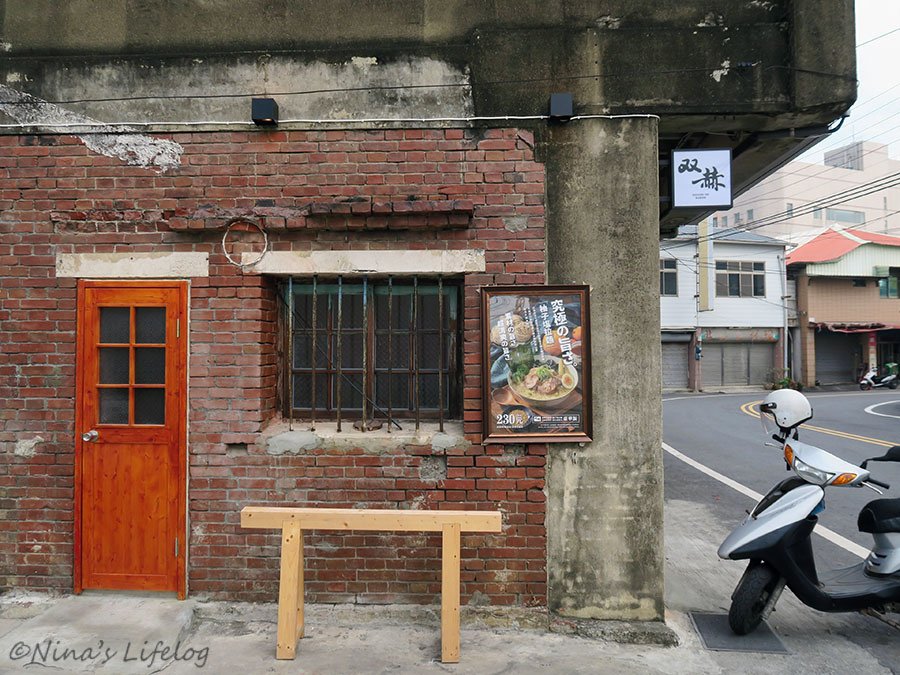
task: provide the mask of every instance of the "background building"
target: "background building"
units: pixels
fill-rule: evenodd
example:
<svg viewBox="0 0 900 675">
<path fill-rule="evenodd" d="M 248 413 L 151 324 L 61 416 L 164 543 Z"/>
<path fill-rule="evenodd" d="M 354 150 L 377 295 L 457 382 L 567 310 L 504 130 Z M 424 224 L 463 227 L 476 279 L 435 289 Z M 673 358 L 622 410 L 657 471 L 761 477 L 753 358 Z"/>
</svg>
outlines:
<svg viewBox="0 0 900 675">
<path fill-rule="evenodd" d="M 749 228 L 758 233 L 778 238 L 795 245 L 806 241 L 830 227 L 849 228 L 883 234 L 897 234 L 900 229 L 900 161 L 890 158 L 887 145 L 860 140 L 824 153 L 824 165 L 795 161 L 788 163 L 735 199 L 733 208 L 712 215 L 712 225 L 722 230 L 729 228 Z"/>
<path fill-rule="evenodd" d="M 788 254 L 788 273 L 796 283 L 797 329 L 799 339 L 793 341 L 802 382 L 807 385 L 839 383 L 858 381 L 865 367 L 900 361 L 900 296 L 897 291 L 900 272 L 900 238 L 859 230 L 841 230 L 829 229 Z"/>
<path fill-rule="evenodd" d="M 698 236 L 697 227 L 687 226 L 673 239 L 660 242 L 660 305 L 662 336 L 662 377 L 664 390 L 688 389 L 710 391 L 725 386 L 764 385 L 780 379 L 783 371 L 786 326 L 784 258 L 785 246 L 783 242 L 751 232 L 727 232 L 719 235 L 713 230 Z"/>
</svg>

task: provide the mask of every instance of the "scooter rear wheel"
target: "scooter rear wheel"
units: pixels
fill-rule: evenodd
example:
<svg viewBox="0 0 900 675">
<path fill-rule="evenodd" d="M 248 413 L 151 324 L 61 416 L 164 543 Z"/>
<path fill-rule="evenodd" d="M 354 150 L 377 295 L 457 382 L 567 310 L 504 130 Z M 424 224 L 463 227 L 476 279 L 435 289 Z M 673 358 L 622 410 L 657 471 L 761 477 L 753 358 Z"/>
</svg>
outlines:
<svg viewBox="0 0 900 675">
<path fill-rule="evenodd" d="M 859 388 L 863 391 L 867 391 L 871 389 L 872 385 L 868 383 L 864 382 L 865 383 L 860 383 Z"/>
<path fill-rule="evenodd" d="M 730 629 L 737 635 L 745 635 L 754 631 L 762 621 L 763 612 L 770 597 L 778 583 L 778 574 L 768 565 L 761 563 L 749 567 L 734 592 L 728 617 Z"/>
</svg>

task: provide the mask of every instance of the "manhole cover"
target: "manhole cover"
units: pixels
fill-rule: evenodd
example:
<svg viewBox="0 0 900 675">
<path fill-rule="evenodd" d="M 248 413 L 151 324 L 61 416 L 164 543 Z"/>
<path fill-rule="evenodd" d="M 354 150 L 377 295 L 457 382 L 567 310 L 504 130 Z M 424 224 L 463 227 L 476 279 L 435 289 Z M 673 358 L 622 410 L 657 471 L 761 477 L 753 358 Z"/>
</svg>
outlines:
<svg viewBox="0 0 900 675">
<path fill-rule="evenodd" d="M 779 638 L 764 621 L 754 632 L 744 636 L 735 635 L 729 628 L 727 614 L 689 612 L 690 616 L 703 645 L 707 650 L 718 651 L 725 651 L 788 654 L 787 650 Z"/>
</svg>

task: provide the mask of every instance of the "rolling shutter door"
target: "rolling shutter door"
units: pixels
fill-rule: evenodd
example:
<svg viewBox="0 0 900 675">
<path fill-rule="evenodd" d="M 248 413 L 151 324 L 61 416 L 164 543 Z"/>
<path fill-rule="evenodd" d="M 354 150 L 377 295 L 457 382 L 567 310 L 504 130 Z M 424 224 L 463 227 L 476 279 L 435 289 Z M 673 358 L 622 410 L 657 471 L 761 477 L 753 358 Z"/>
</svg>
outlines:
<svg viewBox="0 0 900 675">
<path fill-rule="evenodd" d="M 687 389 L 688 385 L 688 344 L 681 343 L 662 343 L 662 385 L 664 390 Z"/>
<path fill-rule="evenodd" d="M 771 381 L 773 365 L 774 347 L 773 343 L 706 343 L 703 347 L 702 372 L 702 387 L 763 385 Z"/>
<path fill-rule="evenodd" d="M 769 383 L 774 380 L 774 349 L 775 345 L 771 343 L 748 343 L 749 355 L 749 385 L 760 385 Z"/>
<path fill-rule="evenodd" d="M 859 339 L 857 335 L 822 331 L 815 336 L 815 348 L 816 380 L 822 384 L 830 384 L 855 381 L 854 362 L 859 349 Z"/>
<path fill-rule="evenodd" d="M 719 343 L 705 343 L 702 348 L 701 371 L 702 383 L 704 388 L 722 385 L 723 345 Z"/>
<path fill-rule="evenodd" d="M 722 385 L 748 385 L 749 354 L 747 349 L 748 345 L 744 343 L 723 343 L 723 378 Z"/>
</svg>

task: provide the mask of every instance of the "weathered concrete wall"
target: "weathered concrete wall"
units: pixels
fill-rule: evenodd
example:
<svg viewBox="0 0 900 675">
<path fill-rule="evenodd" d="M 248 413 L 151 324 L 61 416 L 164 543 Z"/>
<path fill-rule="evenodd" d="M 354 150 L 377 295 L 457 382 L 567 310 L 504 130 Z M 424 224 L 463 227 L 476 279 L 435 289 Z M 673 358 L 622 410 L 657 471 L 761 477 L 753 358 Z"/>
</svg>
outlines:
<svg viewBox="0 0 900 675">
<path fill-rule="evenodd" d="M 0 5 L 0 82 L 107 121 L 247 120 L 247 98 L 254 93 L 277 93 L 285 117 L 430 116 L 434 114 L 532 115 L 545 113 L 550 91 L 574 91 L 578 113 L 633 112 L 678 113 L 660 122 L 663 129 L 699 130 L 779 129 L 791 126 L 829 122 L 846 109 L 846 99 L 854 94 L 852 0 L 788 0 L 660 3 L 656 0 L 559 0 L 506 2 L 499 0 L 399 0 L 294 2 L 250 0 L 246 2 L 201 1 L 173 3 L 162 0 L 8 0 Z"/>
<path fill-rule="evenodd" d="M 550 283 L 588 283 L 591 287 L 591 311 L 594 441 L 583 445 L 551 445 L 548 461 L 548 605 L 561 614 L 578 617 L 653 620 L 663 619 L 662 484 L 659 315 L 658 285 L 649 282 L 658 270 L 656 179 L 657 175 L 657 119 L 645 118 L 622 120 L 595 119 L 550 128 L 544 139 L 548 176 L 548 279 Z"/>
</svg>

